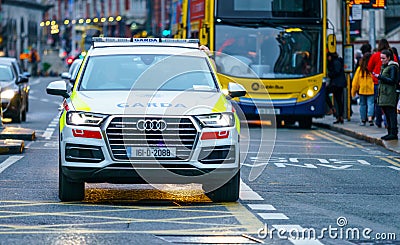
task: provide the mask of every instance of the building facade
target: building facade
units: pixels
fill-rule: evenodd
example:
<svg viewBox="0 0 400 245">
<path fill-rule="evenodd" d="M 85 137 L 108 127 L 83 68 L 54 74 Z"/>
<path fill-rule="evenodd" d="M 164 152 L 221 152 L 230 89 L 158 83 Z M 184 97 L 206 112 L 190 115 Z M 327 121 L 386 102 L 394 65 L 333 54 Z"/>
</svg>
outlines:
<svg viewBox="0 0 400 245">
<path fill-rule="evenodd" d="M 386 0 L 386 9 L 380 9 L 362 8 L 362 20 L 360 20 L 360 33 L 351 37 L 351 42 L 354 46 L 355 51 L 360 48 L 363 43 L 370 42 L 373 48 L 377 47 L 377 43 L 380 39 L 385 38 L 389 41 L 392 46 L 400 48 L 400 0 Z M 337 35 L 338 47 L 338 53 L 342 53 L 343 34 L 344 14 L 343 0 L 328 0 L 328 17 L 335 29 L 335 34 Z M 375 39 L 375 45 L 372 43 Z"/>
<path fill-rule="evenodd" d="M 19 58 L 20 54 L 35 46 L 40 50 L 42 47 L 42 30 L 40 29 L 39 24 L 42 19 L 45 12 L 52 6 L 43 1 L 27 0 L 2 0 L 0 6 L 0 56 L 9 56 Z"/>
</svg>

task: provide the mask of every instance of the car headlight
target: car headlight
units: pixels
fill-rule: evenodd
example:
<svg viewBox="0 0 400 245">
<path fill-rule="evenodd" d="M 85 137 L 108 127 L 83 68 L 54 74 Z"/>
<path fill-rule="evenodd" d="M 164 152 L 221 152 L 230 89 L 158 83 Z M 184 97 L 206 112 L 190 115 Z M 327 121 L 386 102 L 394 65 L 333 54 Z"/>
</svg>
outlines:
<svg viewBox="0 0 400 245">
<path fill-rule="evenodd" d="M 216 113 L 214 114 L 213 114 L 197 116 L 196 117 L 201 123 L 203 127 L 229 127 L 234 126 L 234 122 L 235 122 L 233 113 Z"/>
<path fill-rule="evenodd" d="M 68 111 L 67 114 L 66 120 L 67 124 L 71 125 L 88 126 L 99 126 L 102 121 L 108 116 L 106 115 L 99 114 L 84 112 L 72 111 Z"/>
<path fill-rule="evenodd" d="M 7 89 L 9 90 L 2 91 L 0 95 L 1 97 L 1 99 L 6 99 L 11 100 L 15 95 L 16 93 L 17 92 L 11 89 Z"/>
</svg>

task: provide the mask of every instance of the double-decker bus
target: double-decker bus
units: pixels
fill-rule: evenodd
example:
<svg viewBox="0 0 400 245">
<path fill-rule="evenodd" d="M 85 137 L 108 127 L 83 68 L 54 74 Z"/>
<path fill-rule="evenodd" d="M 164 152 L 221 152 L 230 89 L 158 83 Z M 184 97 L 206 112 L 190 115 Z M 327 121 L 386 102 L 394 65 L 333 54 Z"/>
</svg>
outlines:
<svg viewBox="0 0 400 245">
<path fill-rule="evenodd" d="M 301 128 L 310 128 L 312 124 L 312 118 L 324 117 L 326 109 L 325 98 L 326 74 L 327 22 L 327 0 L 178 0 L 172 0 L 171 11 L 171 34 L 178 38 L 199 38 L 201 43 L 209 47 L 213 51 L 219 77 L 224 89 L 231 80 L 241 84 L 249 91 L 247 95 L 238 99 L 237 103 L 248 119 L 257 119 L 275 116 L 278 123 L 284 120 L 286 125 L 297 122 Z"/>
<path fill-rule="evenodd" d="M 75 26 L 76 38 L 77 42 L 78 40 L 79 47 L 82 52 L 86 52 L 90 47 L 92 43 L 92 37 L 98 37 L 102 35 L 103 34 L 103 30 L 101 26 L 85 24 L 86 25 L 77 25 Z"/>
</svg>

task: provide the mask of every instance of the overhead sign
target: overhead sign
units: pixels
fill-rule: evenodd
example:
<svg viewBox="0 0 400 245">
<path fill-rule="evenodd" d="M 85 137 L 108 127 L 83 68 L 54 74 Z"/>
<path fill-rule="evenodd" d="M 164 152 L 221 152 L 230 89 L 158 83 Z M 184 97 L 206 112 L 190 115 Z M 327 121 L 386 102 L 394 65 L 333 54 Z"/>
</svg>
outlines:
<svg viewBox="0 0 400 245">
<path fill-rule="evenodd" d="M 350 0 L 349 6 L 361 4 L 363 8 L 374 8 L 381 9 L 386 8 L 386 0 Z"/>
</svg>

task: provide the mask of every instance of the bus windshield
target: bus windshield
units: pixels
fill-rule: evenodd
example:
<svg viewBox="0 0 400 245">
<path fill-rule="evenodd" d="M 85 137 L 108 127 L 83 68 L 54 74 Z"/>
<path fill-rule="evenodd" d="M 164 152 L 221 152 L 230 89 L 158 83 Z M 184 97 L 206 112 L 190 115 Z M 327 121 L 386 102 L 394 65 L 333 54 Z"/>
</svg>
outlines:
<svg viewBox="0 0 400 245">
<path fill-rule="evenodd" d="M 321 73 L 323 69 L 322 64 L 323 51 L 321 46 L 322 28 L 306 28 L 282 26 L 241 26 L 220 24 L 215 26 L 215 59 L 218 72 L 227 75 L 246 78 L 256 77 L 272 79 L 299 78 L 310 76 Z"/>
<path fill-rule="evenodd" d="M 282 19 L 293 18 L 316 19 L 321 19 L 321 0 L 245 0 L 225 0 L 223 1 L 217 1 L 217 12 L 216 14 L 218 18 L 236 18 L 255 19 L 259 18 L 266 19 Z"/>
</svg>

